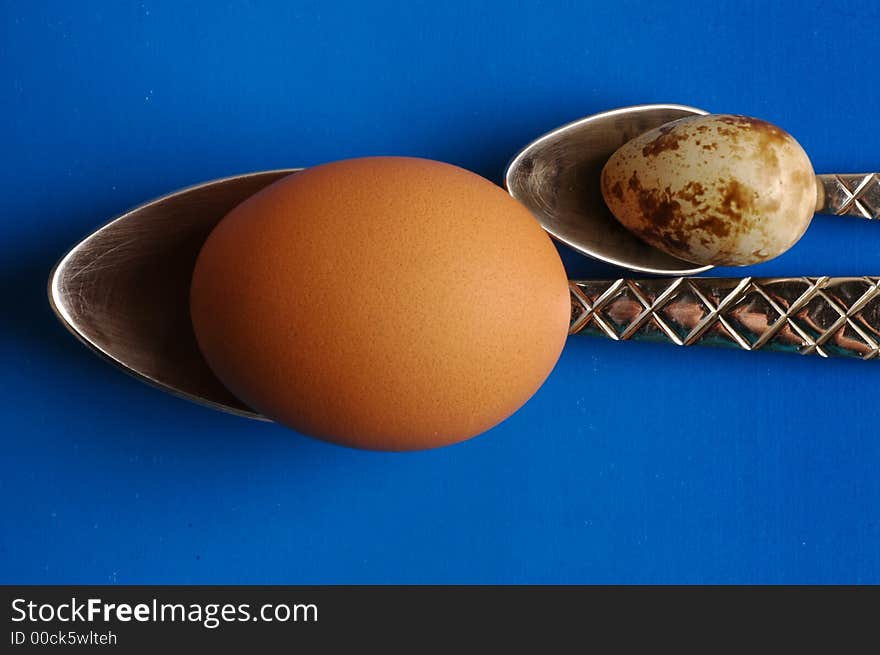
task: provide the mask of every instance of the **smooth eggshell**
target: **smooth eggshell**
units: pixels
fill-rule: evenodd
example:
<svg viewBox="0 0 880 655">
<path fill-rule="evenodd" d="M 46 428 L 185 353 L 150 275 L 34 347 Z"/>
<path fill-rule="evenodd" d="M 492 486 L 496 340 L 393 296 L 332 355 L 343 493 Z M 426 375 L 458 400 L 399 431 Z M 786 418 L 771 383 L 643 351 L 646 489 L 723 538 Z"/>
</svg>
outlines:
<svg viewBox="0 0 880 655">
<path fill-rule="evenodd" d="M 528 210 L 499 187 L 473 173 L 451 165 L 414 158 L 382 157 L 350 160 L 318 166 L 277 181 L 230 212 L 211 233 L 198 258 L 191 286 L 191 316 L 198 342 L 211 368 L 233 393 L 260 412 L 303 433 L 350 446 L 388 451 L 436 447 L 472 437 L 508 417 L 538 389 L 556 362 L 566 338 L 570 315 L 570 299 L 565 272 L 555 247 Z"/>
<path fill-rule="evenodd" d="M 681 119 L 647 132 L 624 145 L 610 158 L 602 172 L 602 193 L 610 210 L 624 226 L 653 246 L 689 262 L 718 265 L 746 265 L 768 260 L 786 251 L 803 235 L 813 216 L 818 198 L 814 170 L 804 150 L 789 134 L 766 121 L 735 115 L 708 115 Z"/>
</svg>

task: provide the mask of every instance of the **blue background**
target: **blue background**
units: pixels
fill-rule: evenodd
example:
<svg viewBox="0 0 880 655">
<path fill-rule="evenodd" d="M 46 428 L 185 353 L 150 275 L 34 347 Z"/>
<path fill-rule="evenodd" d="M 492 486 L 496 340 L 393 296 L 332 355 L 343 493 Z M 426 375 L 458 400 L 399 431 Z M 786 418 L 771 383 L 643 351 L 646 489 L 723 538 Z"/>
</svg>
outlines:
<svg viewBox="0 0 880 655">
<path fill-rule="evenodd" d="M 408 454 L 360 453 L 186 403 L 136 382 L 94 357 L 56 323 L 45 301 L 45 282 L 52 263 L 75 241 L 111 216 L 154 196 L 199 181 L 251 170 L 301 166 L 363 154 L 409 154 L 454 162 L 500 182 L 505 163 L 521 145 L 557 125 L 605 109 L 646 102 L 680 102 L 713 111 L 752 114 L 780 124 L 800 139 L 819 172 L 858 172 L 880 168 L 880 69 L 877 65 L 878 4 L 861 2 L 627 2 L 0 2 L 0 257 L 4 306 L 0 316 L 0 450 L 0 583 L 529 583 L 880 582 L 879 364 L 571 338 L 552 377 L 520 412 L 482 437 L 446 449 Z M 796 249 L 748 272 L 758 275 L 880 274 L 880 225 L 819 217 Z M 618 272 L 566 253 L 571 276 L 616 276 Z"/>
</svg>

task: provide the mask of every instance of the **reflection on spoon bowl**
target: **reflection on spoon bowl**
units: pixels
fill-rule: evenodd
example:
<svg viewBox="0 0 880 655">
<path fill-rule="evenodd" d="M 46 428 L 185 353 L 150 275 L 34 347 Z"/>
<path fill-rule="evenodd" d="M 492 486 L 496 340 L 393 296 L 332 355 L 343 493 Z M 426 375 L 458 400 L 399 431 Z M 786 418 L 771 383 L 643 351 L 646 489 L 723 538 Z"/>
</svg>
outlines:
<svg viewBox="0 0 880 655">
<path fill-rule="evenodd" d="M 203 183 L 143 204 L 114 219 L 78 243 L 56 265 L 50 277 L 48 292 L 51 306 L 63 324 L 84 343 L 123 370 L 166 391 L 204 405 L 251 418 L 263 418 L 236 399 L 212 373 L 198 348 L 190 321 L 189 306 L 190 281 L 196 258 L 207 236 L 228 211 L 269 184 L 300 169 L 289 169 L 241 175 Z"/>
</svg>

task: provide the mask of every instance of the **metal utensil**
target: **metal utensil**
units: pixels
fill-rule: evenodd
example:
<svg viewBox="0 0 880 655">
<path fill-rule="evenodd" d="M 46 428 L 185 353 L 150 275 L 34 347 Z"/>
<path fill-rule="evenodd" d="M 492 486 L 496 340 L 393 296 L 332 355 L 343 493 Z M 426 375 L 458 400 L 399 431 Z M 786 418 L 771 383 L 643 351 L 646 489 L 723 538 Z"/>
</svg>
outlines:
<svg viewBox="0 0 880 655">
<path fill-rule="evenodd" d="M 874 359 L 880 351 L 880 277 L 722 278 L 679 278 L 670 279 L 591 281 L 571 281 L 570 287 L 572 298 L 572 320 L 569 333 L 604 336 L 617 340 L 632 339 L 667 342 L 679 345 L 711 345 L 753 350 L 765 350 Z"/>
<path fill-rule="evenodd" d="M 239 415 L 262 418 L 239 401 L 218 381 L 201 355 L 191 325 L 189 311 L 189 284 L 197 255 L 211 230 L 228 211 L 267 185 L 300 169 L 287 169 L 234 176 L 189 187 L 148 202 L 115 218 L 79 242 L 54 266 L 48 288 L 50 304 L 62 323 L 87 346 L 136 378 L 187 399 Z"/>
<path fill-rule="evenodd" d="M 62 323 L 85 344 L 129 374 L 173 394 L 213 408 L 252 418 L 264 418 L 238 401 L 212 373 L 200 353 L 190 322 L 188 298 L 190 279 L 197 254 L 210 231 L 230 209 L 269 184 L 300 169 L 289 169 L 240 175 L 196 185 L 143 204 L 104 225 L 71 249 L 56 265 L 49 280 L 49 301 Z M 664 280 L 572 281 L 572 334 L 593 334 L 620 340 L 647 339 L 684 345 L 704 344 L 807 353 L 876 358 L 880 341 L 880 278 L 799 278 L 751 279 L 679 278 Z"/>
<path fill-rule="evenodd" d="M 669 255 L 643 242 L 620 224 L 606 207 L 600 188 L 601 171 L 610 156 L 623 145 L 637 136 L 671 121 L 689 116 L 708 114 L 704 110 L 682 105 L 668 104 L 655 104 L 622 108 L 593 115 L 562 126 L 534 140 L 513 157 L 504 173 L 505 185 L 511 195 L 529 208 L 547 232 L 576 251 L 599 260 L 636 271 L 662 275 L 690 275 L 708 270 L 712 266 L 700 266 Z"/>
<path fill-rule="evenodd" d="M 527 206 L 552 236 L 585 255 L 636 271 L 664 275 L 686 275 L 710 270 L 711 266 L 701 266 L 676 258 L 648 245 L 626 230 L 614 217 L 605 205 L 600 187 L 601 170 L 612 154 L 636 136 L 676 119 L 708 113 L 703 110 L 687 106 L 659 104 L 628 107 L 596 114 L 556 129 L 540 137 L 521 150 L 511 161 L 505 173 L 505 183 L 511 195 Z M 825 174 L 817 176 L 817 213 L 851 215 L 871 219 L 880 218 L 880 173 L 859 174 Z"/>
</svg>

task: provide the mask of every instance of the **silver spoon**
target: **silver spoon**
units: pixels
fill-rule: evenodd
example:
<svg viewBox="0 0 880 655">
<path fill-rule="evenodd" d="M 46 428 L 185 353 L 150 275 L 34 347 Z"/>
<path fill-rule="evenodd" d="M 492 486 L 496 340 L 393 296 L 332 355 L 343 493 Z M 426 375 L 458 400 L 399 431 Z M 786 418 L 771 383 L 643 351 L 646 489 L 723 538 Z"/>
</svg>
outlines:
<svg viewBox="0 0 880 655">
<path fill-rule="evenodd" d="M 593 115 L 558 128 L 540 137 L 525 147 L 512 159 L 505 173 L 505 183 L 511 195 L 527 206 L 551 235 L 576 250 L 591 257 L 636 271 L 664 275 L 687 275 L 709 270 L 712 266 L 687 262 L 649 246 L 624 228 L 614 217 L 606 206 L 600 188 L 601 170 L 613 153 L 636 136 L 674 120 L 689 116 L 707 114 L 704 110 L 681 105 L 656 104 L 622 108 Z M 880 218 L 880 173 L 817 175 L 817 201 L 815 211 L 823 214 L 848 215 L 871 219 Z"/>
<path fill-rule="evenodd" d="M 62 257 L 50 275 L 48 290 L 50 304 L 64 326 L 90 348 L 129 374 L 170 393 L 213 408 L 252 418 L 264 418 L 236 399 L 215 377 L 200 354 L 190 323 L 188 298 L 190 279 L 197 254 L 210 231 L 229 210 L 270 183 L 302 169 L 287 169 L 232 176 L 183 189 L 136 207 L 93 232 Z M 823 278 L 730 279 L 678 277 L 664 280 L 572 281 L 572 334 L 595 334 L 618 340 L 641 339 L 666 341 L 681 345 L 703 344 L 831 355 L 848 355 L 865 359 L 877 358 L 880 347 L 880 278 Z"/>
<path fill-rule="evenodd" d="M 606 207 L 600 186 L 602 168 L 614 152 L 637 136 L 671 121 L 689 116 L 708 114 L 704 110 L 682 105 L 668 104 L 654 104 L 615 109 L 590 116 L 562 126 L 534 140 L 513 157 L 505 172 L 505 185 L 511 195 L 529 208 L 549 234 L 580 253 L 611 264 L 642 272 L 663 275 L 689 275 L 709 270 L 711 266 L 700 266 L 665 253 L 645 243 L 622 226 Z"/>
<path fill-rule="evenodd" d="M 48 290 L 50 304 L 61 322 L 82 342 L 126 372 L 143 381 L 183 398 L 242 416 L 263 418 L 235 398 L 212 373 L 200 352 L 192 330 L 189 313 L 189 284 L 196 258 L 210 231 L 228 211 L 267 185 L 300 169 L 287 169 L 234 176 L 189 187 L 148 202 L 112 220 L 79 242 L 56 264 L 50 276 Z"/>
</svg>

